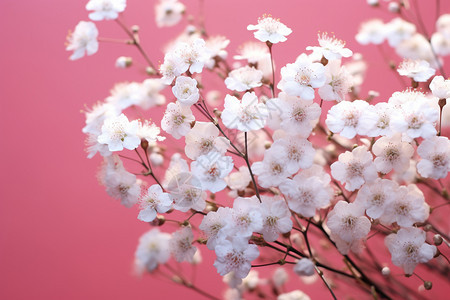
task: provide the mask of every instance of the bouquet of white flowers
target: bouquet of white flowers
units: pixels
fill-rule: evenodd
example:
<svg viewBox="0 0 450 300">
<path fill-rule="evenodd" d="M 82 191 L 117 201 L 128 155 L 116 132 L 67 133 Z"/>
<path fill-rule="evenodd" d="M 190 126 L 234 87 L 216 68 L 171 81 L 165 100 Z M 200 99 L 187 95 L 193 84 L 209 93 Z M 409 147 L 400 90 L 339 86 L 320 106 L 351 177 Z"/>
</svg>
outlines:
<svg viewBox="0 0 450 300">
<path fill-rule="evenodd" d="M 124 42 L 136 48 L 147 64 L 147 77 L 143 81 L 117 84 L 106 99 L 86 112 L 87 153 L 90 159 L 98 153 L 104 159 L 98 176 L 108 194 L 127 207 L 138 205 L 137 219 L 154 227 L 141 237 L 135 255 L 135 268 L 139 273 L 165 271 L 170 273 L 173 281 L 212 299 L 217 297 L 173 268 L 172 263 L 201 264 L 200 250 L 215 252 L 215 269 L 224 277 L 229 288 L 225 295 L 229 299 L 239 299 L 253 295 L 282 299 L 310 299 L 306 294 L 298 290 L 284 294 L 278 287 L 284 284 L 285 268 L 301 276 L 318 276 L 335 299 L 336 281 L 345 281 L 375 298 L 421 297 L 405 280 L 391 274 L 390 265 L 375 254 L 382 249 L 368 244 L 368 239 L 377 239 L 389 251 L 392 264 L 402 268 L 406 277 L 414 275 L 422 281 L 422 289 L 431 290 L 432 283 L 414 272 L 418 264 L 427 264 L 429 272 L 446 279 L 449 273 L 449 249 L 448 220 L 434 217 L 436 213 L 449 208 L 450 198 L 446 185 L 450 164 L 450 140 L 441 134 L 444 126 L 443 110 L 450 95 L 450 80 L 446 80 L 442 57 L 450 53 L 450 14 L 443 14 L 436 20 L 436 32 L 428 36 L 418 12 L 416 25 L 404 18 L 413 11 L 408 1 L 393 1 L 386 7 L 377 1 L 368 1 L 369 5 L 390 11 L 398 16 L 388 23 L 375 19 L 361 25 L 355 39 L 362 45 L 388 43 L 403 61 L 398 65 L 390 65 L 400 82 L 410 81 L 385 102 L 375 101 L 376 91 L 364 97 L 359 93 L 367 66 L 360 54 L 354 54 L 343 41 L 328 33 L 319 33 L 318 44 L 306 48 L 310 53 L 301 53 L 295 61 L 282 67 L 279 74 L 275 68 L 273 49 L 282 52 L 282 44 L 294 31 L 272 15 L 263 15 L 255 25 L 248 25 L 256 40 L 245 43 L 233 58 L 240 63 L 229 65 L 227 47 L 230 42 L 225 36 L 208 34 L 201 17 L 191 19 L 189 28 L 171 43 L 158 67 L 142 47 L 138 27 L 125 25 L 120 16 L 126 9 L 126 0 L 90 0 L 86 5 L 91 21 L 112 20 L 129 36 Z M 96 53 L 100 42 L 118 41 L 100 37 L 94 22 L 81 21 L 69 37 L 67 50 L 73 51 L 72 60 Z M 156 5 L 156 26 L 175 26 L 185 15 L 185 6 L 177 0 L 160 0 Z M 272 265 L 283 266 L 270 283 L 259 278 L 255 269 Z M 203 83 L 206 76 L 218 76 L 227 90 L 226 97 Z M 154 123 L 143 117 L 146 110 L 166 105 L 165 113 Z M 118 68 L 133 67 L 132 57 L 119 57 L 115 63 Z M 177 229 L 167 228 L 167 223 L 176 224 Z"/>
</svg>

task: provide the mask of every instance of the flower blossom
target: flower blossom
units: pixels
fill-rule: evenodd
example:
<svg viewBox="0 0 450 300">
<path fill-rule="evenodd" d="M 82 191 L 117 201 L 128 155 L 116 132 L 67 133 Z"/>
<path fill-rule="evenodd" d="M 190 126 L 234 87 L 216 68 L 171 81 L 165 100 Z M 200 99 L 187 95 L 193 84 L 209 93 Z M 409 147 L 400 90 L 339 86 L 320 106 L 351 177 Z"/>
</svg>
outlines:
<svg viewBox="0 0 450 300">
<path fill-rule="evenodd" d="M 327 33 L 323 33 L 322 35 L 318 34 L 318 40 L 320 47 L 309 46 L 305 49 L 319 53 L 320 57 L 324 57 L 328 60 L 337 60 L 343 57 L 349 57 L 354 53 L 349 49 L 345 47 L 345 42 L 334 37 L 330 37 Z"/>
<path fill-rule="evenodd" d="M 191 128 L 191 124 L 195 119 L 189 107 L 184 107 L 179 104 L 179 102 L 174 103 L 169 103 L 165 112 L 163 118 L 161 122 L 161 128 L 168 133 L 172 135 L 175 139 L 179 139 L 187 134 Z"/>
<path fill-rule="evenodd" d="M 254 37 L 259 40 L 263 42 L 269 42 L 273 44 L 286 41 L 288 39 L 285 37 L 292 33 L 292 30 L 278 20 L 269 15 L 263 15 L 263 17 L 258 19 L 258 25 L 248 25 L 247 28 L 249 30 L 257 30 L 254 33 Z"/>
<path fill-rule="evenodd" d="M 185 10 L 185 6 L 177 0 L 160 0 L 158 4 L 155 7 L 156 23 L 158 27 L 166 27 L 173 26 L 179 23 Z"/>
<path fill-rule="evenodd" d="M 197 82 L 195 79 L 184 76 L 180 76 L 176 78 L 175 84 L 172 88 L 172 92 L 182 106 L 190 106 L 196 103 L 200 97 L 199 90 L 197 87 Z"/>
<path fill-rule="evenodd" d="M 403 268 L 405 274 L 411 275 L 418 263 L 425 263 L 432 259 L 437 250 L 435 246 L 425 243 L 426 237 L 425 232 L 418 228 L 402 228 L 395 234 L 391 234 L 385 238 L 385 243 L 391 254 L 393 264 Z"/>
<path fill-rule="evenodd" d="M 117 19 L 119 13 L 123 12 L 126 7 L 126 0 L 90 0 L 86 5 L 86 10 L 90 11 L 94 11 L 89 14 L 89 18 L 94 21 L 106 20 L 110 20 Z"/>
<path fill-rule="evenodd" d="M 221 116 L 223 124 L 230 129 L 237 129 L 246 132 L 259 129 L 264 127 L 268 113 L 265 104 L 259 102 L 258 98 L 254 92 L 246 92 L 243 96 L 241 101 L 234 96 L 226 95 L 225 100 L 224 109 Z"/>
<path fill-rule="evenodd" d="M 377 177 L 377 172 L 372 160 L 373 156 L 364 145 L 358 147 L 354 148 L 352 152 L 347 151 L 339 155 L 338 161 L 334 162 L 331 166 L 331 175 L 337 180 L 345 184 L 345 189 L 349 191 L 353 191 L 360 188 L 365 182 L 373 182 Z"/>
<path fill-rule="evenodd" d="M 430 138 L 425 140 L 421 143 L 417 149 L 417 152 L 421 158 L 417 165 L 417 169 L 419 173 L 422 177 L 436 179 L 445 178 L 450 170 L 450 142 L 447 137 L 441 136 L 434 136 Z"/>
<path fill-rule="evenodd" d="M 203 190 L 208 190 L 214 193 L 218 192 L 224 189 L 227 185 L 224 179 L 225 175 L 226 176 L 230 173 L 234 166 L 232 158 L 229 156 L 225 156 L 215 151 L 211 151 L 206 154 L 199 156 L 196 160 L 191 163 L 191 168 L 193 175 L 197 177 L 200 181 L 202 185 Z"/>
<path fill-rule="evenodd" d="M 139 128 L 139 124 L 137 120 L 129 122 L 128 118 L 123 114 L 117 117 L 113 117 L 106 119 L 102 127 L 102 133 L 98 137 L 98 142 L 102 144 L 107 144 L 110 151 L 121 151 L 125 148 L 131 150 L 133 150 L 139 146 L 141 141 L 137 134 Z"/>
<path fill-rule="evenodd" d="M 241 92 L 249 90 L 253 88 L 258 87 L 262 85 L 263 72 L 254 68 L 255 67 L 244 66 L 246 67 L 239 68 L 234 70 L 229 73 L 227 78 L 225 79 L 225 83 L 228 89 L 237 91 Z"/>
<path fill-rule="evenodd" d="M 74 32 L 68 36 L 68 44 L 66 48 L 67 51 L 74 51 L 70 58 L 71 60 L 75 60 L 80 58 L 84 56 L 85 54 L 90 55 L 95 54 L 98 50 L 99 45 L 97 39 L 98 35 L 98 31 L 95 24 L 92 22 L 80 21 L 75 28 Z"/>
<path fill-rule="evenodd" d="M 170 234 L 160 232 L 158 228 L 155 228 L 150 230 L 144 234 L 140 237 L 138 246 L 135 253 L 135 262 L 134 262 L 137 273 L 142 273 L 145 271 L 151 272 L 157 268 L 159 264 L 164 264 L 169 260 L 170 256 L 170 249 L 169 244 L 170 238 Z"/>
<path fill-rule="evenodd" d="M 288 64 L 280 70 L 282 78 L 277 87 L 291 96 L 298 96 L 305 100 L 314 100 L 314 89 L 323 86 L 326 80 L 325 72 L 325 68 L 322 64 L 311 62 L 306 54 L 302 54 L 296 61 L 295 63 Z"/>
<path fill-rule="evenodd" d="M 223 276 L 233 271 L 235 276 L 239 278 L 245 278 L 248 274 L 251 268 L 251 261 L 255 259 L 259 256 L 259 251 L 257 246 L 252 244 L 248 244 L 248 240 L 241 238 L 234 238 L 232 241 L 228 240 L 223 240 L 218 243 L 215 249 L 217 257 L 214 263 L 214 265 L 221 276 Z"/>
<path fill-rule="evenodd" d="M 138 219 L 145 222 L 149 222 L 153 221 L 156 217 L 157 213 L 164 213 L 168 211 L 171 207 L 173 202 L 169 194 L 163 192 L 162 188 L 157 184 L 155 184 L 149 187 L 147 192 L 141 197 L 140 202 L 140 211 L 138 217 Z"/>
<path fill-rule="evenodd" d="M 425 82 L 435 74 L 435 69 L 431 68 L 429 62 L 422 60 L 404 60 L 399 66 L 397 70 L 400 75 L 405 76 L 411 78 L 416 82 Z"/>
<path fill-rule="evenodd" d="M 169 242 L 170 247 L 170 251 L 175 259 L 175 260 L 179 262 L 186 261 L 190 262 L 192 261 L 197 250 L 197 248 L 192 245 L 194 236 L 190 227 L 182 227 L 182 228 L 173 233 L 171 238 Z"/>
<path fill-rule="evenodd" d="M 359 252 L 361 240 L 365 238 L 369 232 L 371 227 L 371 224 L 369 220 L 364 214 L 364 209 L 360 206 L 354 203 L 348 203 L 344 201 L 339 201 L 328 215 L 327 225 L 331 232 L 330 237 L 336 244 L 340 252 L 344 255 L 348 253 L 350 249 L 355 252 Z"/>
</svg>

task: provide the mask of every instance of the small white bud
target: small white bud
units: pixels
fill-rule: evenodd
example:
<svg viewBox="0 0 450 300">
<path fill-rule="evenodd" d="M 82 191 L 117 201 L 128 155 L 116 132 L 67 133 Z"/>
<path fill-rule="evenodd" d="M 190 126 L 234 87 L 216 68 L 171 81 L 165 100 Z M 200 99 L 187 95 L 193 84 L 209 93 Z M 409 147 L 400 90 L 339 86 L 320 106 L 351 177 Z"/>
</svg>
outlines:
<svg viewBox="0 0 450 300">
<path fill-rule="evenodd" d="M 289 278 L 289 276 L 285 269 L 281 267 L 280 267 L 276 269 L 272 277 L 273 282 L 276 287 L 280 287 L 284 285 L 287 281 Z"/>
<path fill-rule="evenodd" d="M 164 157 L 161 154 L 157 153 L 153 152 L 155 153 L 151 153 L 149 157 L 152 164 L 152 166 L 158 166 L 162 165 L 164 161 Z"/>
<path fill-rule="evenodd" d="M 381 271 L 382 275 L 385 276 L 389 276 L 391 272 L 389 267 L 383 267 Z"/>
<path fill-rule="evenodd" d="M 400 6 L 398 2 L 390 2 L 388 6 L 388 10 L 393 13 L 398 13 L 400 10 Z"/>
<path fill-rule="evenodd" d="M 302 276 L 311 276 L 315 274 L 315 269 L 314 264 L 310 259 L 306 258 L 301 258 L 294 267 L 293 270 L 297 275 Z"/>
<path fill-rule="evenodd" d="M 202 257 L 199 249 L 197 249 L 195 253 L 191 262 L 193 265 L 197 265 L 201 263 L 202 261 Z"/>
<path fill-rule="evenodd" d="M 124 69 L 131 66 L 132 64 L 132 58 L 130 57 L 121 56 L 117 58 L 115 65 L 118 68 Z"/>
</svg>

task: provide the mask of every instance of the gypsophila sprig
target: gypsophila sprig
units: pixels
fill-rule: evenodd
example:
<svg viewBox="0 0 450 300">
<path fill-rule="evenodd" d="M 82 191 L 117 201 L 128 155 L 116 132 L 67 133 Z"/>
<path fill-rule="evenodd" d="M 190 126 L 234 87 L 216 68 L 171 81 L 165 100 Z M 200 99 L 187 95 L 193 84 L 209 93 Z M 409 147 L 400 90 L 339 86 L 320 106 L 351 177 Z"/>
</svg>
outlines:
<svg viewBox="0 0 450 300">
<path fill-rule="evenodd" d="M 199 14 L 178 0 L 160 0 L 155 3 L 155 24 L 147 24 L 152 35 L 141 35 L 139 27 L 125 25 L 127 4 L 126 0 L 89 0 L 86 5 L 87 15 L 92 21 L 111 20 L 130 40 L 105 38 L 94 23 L 81 21 L 69 37 L 66 50 L 72 51 L 71 61 L 96 53 L 100 42 L 117 42 L 138 49 L 115 58 L 110 65 L 117 72 L 137 73 L 140 79 L 113 84 L 108 96 L 85 111 L 86 150 L 89 158 L 101 157 L 102 162 L 98 177 L 107 194 L 128 208 L 135 206 L 139 223 L 152 228 L 141 236 L 135 254 L 134 268 L 137 274 L 150 273 L 189 289 L 209 299 L 225 298 L 310 299 L 307 294 L 321 287 L 334 299 L 352 296 L 385 299 L 435 297 L 427 294 L 433 285 L 429 278 L 446 285 L 450 239 L 448 235 L 450 150 L 445 117 L 450 91 L 450 81 L 446 79 L 443 56 L 450 55 L 450 15 L 436 16 L 435 32 L 428 33 L 417 7 L 414 1 L 400 5 L 396 2 L 366 1 L 370 6 L 396 14 L 391 20 L 370 19 L 352 32 L 360 45 L 375 45 L 382 52 L 379 58 L 352 52 L 353 42 L 340 40 L 332 33 L 320 33 L 314 45 L 295 44 L 296 54 L 285 66 L 274 58 L 286 57 L 287 37 L 293 37 L 300 23 L 289 24 L 294 30 L 270 15 L 247 21 L 247 28 L 240 28 L 244 37 L 253 32 L 254 38 L 238 46 L 225 32 L 209 32 L 210 20 L 203 15 L 204 1 L 200 1 Z M 211 291 L 210 283 L 195 281 L 196 266 L 211 262 L 225 285 L 223 292 Z M 155 43 L 156 28 L 172 26 L 181 32 L 165 45 Z M 379 75 L 370 85 L 364 82 L 367 69 L 377 64 L 386 64 L 391 76 Z M 308 293 L 291 289 L 288 276 L 300 276 Z M 423 287 L 413 289 L 411 274 L 423 281 Z M 402 85 L 387 92 L 390 82 L 395 77 Z M 400 267 L 407 277 L 394 276 L 393 265 Z M 301 22 L 303 28 L 313 36 L 320 28 L 306 29 L 309 22 Z M 311 289 L 307 286 L 317 278 L 322 282 Z M 152 45 L 153 58 L 143 45 Z M 258 272 L 257 268 L 267 268 L 272 272 Z M 313 18 L 319 24 L 322 16 Z"/>
</svg>

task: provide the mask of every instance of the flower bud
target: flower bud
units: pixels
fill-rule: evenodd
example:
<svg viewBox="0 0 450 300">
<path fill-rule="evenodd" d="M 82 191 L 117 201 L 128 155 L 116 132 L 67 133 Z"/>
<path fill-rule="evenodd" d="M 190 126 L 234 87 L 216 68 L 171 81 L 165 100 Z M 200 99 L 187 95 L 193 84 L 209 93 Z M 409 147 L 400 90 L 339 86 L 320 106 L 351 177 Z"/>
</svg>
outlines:
<svg viewBox="0 0 450 300">
<path fill-rule="evenodd" d="M 439 235 L 439 234 L 435 234 L 437 235 L 434 235 L 433 240 L 435 245 L 438 246 L 442 244 L 443 240 L 442 236 Z"/>
<path fill-rule="evenodd" d="M 122 56 L 118 57 L 115 63 L 115 66 L 118 68 L 124 69 L 130 67 L 132 64 L 132 58 L 130 57 L 129 57 Z"/>
<path fill-rule="evenodd" d="M 427 290 L 431 290 L 432 288 L 432 282 L 428 281 L 425 281 L 424 284 L 425 289 Z"/>
<path fill-rule="evenodd" d="M 383 267 L 381 271 L 382 275 L 385 276 L 389 276 L 391 272 L 390 268 L 388 267 Z"/>
<path fill-rule="evenodd" d="M 400 7 L 399 3 L 394 1 L 395 2 L 390 2 L 388 6 L 388 10 L 393 13 L 399 13 L 400 11 Z"/>
<path fill-rule="evenodd" d="M 159 153 L 154 152 L 150 154 L 149 158 L 152 164 L 152 166 L 158 166 L 162 165 L 164 161 L 164 157 Z"/>
</svg>

